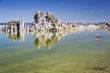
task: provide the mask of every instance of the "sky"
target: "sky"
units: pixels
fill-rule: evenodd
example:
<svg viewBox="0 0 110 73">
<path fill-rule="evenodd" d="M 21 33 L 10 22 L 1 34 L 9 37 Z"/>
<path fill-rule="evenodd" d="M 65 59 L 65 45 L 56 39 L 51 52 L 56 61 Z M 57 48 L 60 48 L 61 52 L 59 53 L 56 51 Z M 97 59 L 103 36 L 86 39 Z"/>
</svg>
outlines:
<svg viewBox="0 0 110 73">
<path fill-rule="evenodd" d="M 110 0 L 0 0 L 0 22 L 7 22 L 13 19 L 17 19 L 17 20 L 21 18 L 22 16 L 25 20 L 25 22 L 33 22 L 34 20 L 34 14 L 35 14 L 37 10 L 45 13 L 48 11 L 52 13 L 58 18 L 63 21 L 78 22 L 87 23 L 91 22 L 90 23 L 100 22 L 109 21 L 110 19 Z"/>
</svg>

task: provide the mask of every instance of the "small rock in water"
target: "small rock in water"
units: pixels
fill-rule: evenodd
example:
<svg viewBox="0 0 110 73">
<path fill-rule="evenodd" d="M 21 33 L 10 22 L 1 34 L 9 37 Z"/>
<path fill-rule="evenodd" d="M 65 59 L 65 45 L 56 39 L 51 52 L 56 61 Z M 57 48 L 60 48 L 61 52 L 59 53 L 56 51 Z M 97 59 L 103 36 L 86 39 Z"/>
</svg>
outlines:
<svg viewBox="0 0 110 73">
<path fill-rule="evenodd" d="M 99 40 L 100 40 L 101 37 L 100 34 L 96 34 L 96 39 Z"/>
</svg>

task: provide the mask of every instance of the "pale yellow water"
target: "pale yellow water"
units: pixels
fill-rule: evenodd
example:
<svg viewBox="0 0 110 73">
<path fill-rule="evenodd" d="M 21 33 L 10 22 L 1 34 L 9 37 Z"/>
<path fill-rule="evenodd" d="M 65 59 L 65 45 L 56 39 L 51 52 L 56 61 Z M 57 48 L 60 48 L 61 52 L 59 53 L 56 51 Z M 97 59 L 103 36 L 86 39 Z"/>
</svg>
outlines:
<svg viewBox="0 0 110 73">
<path fill-rule="evenodd" d="M 67 35 L 64 37 L 60 36 L 56 36 L 56 34 L 54 33 L 51 39 L 45 39 L 41 38 L 46 36 L 45 35 L 40 38 L 38 38 L 33 35 L 29 35 L 25 34 L 24 36 L 24 40 L 20 42 L 16 36 L 13 40 L 13 37 L 11 38 L 2 32 L 0 32 L 0 73 L 110 73 L 110 32 L 108 31 L 100 30 L 96 30 L 94 31 L 83 31 L 77 32 Z M 98 33 L 102 36 L 101 37 L 100 39 L 96 38 L 96 34 Z"/>
</svg>

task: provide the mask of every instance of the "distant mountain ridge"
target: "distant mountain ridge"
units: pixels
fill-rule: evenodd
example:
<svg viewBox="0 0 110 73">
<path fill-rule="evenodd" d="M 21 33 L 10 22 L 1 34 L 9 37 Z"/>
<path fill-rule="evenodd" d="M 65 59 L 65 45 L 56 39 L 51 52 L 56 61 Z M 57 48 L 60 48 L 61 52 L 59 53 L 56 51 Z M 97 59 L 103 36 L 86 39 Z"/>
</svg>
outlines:
<svg viewBox="0 0 110 73">
<path fill-rule="evenodd" d="M 6 25 L 8 23 L 0 23 L 0 25 Z"/>
<path fill-rule="evenodd" d="M 0 23 L 0 25 L 6 25 L 8 23 Z M 31 25 L 33 23 L 24 23 L 27 25 Z"/>
</svg>

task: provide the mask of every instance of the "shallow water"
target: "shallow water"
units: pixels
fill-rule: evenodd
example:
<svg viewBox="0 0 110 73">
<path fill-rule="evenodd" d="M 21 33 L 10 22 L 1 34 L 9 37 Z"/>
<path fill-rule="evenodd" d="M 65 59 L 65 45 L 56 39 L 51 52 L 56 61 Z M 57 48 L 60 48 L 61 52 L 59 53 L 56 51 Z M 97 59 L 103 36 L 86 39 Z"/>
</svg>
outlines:
<svg viewBox="0 0 110 73">
<path fill-rule="evenodd" d="M 9 33 L 0 32 L 0 73 L 110 73 L 110 32 L 108 31 L 100 30 L 96 30 L 92 31 L 88 30 L 89 31 L 80 31 L 69 34 L 71 33 L 67 33 L 64 34 L 60 33 L 47 33 L 39 32 L 35 34 L 31 33 L 31 34 L 24 33 L 21 35 L 13 35 Z M 96 38 L 96 34 L 99 33 L 101 36 L 101 38 Z"/>
</svg>

